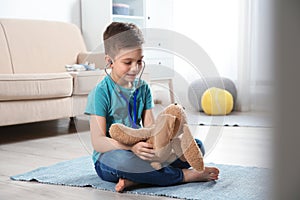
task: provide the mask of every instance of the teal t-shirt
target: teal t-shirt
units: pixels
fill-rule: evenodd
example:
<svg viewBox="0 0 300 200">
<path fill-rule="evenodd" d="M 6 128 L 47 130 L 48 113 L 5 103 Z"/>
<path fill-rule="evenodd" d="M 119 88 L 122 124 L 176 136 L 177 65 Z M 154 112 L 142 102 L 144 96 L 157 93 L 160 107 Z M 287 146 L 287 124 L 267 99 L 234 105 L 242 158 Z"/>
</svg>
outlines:
<svg viewBox="0 0 300 200">
<path fill-rule="evenodd" d="M 116 123 L 120 123 L 132 128 L 132 124 L 130 118 L 133 120 L 134 112 L 134 93 L 137 88 L 138 91 L 136 97 L 136 124 L 139 128 L 141 127 L 142 115 L 143 111 L 155 107 L 152 98 L 152 94 L 149 85 L 145 81 L 141 80 L 138 87 L 138 79 L 136 79 L 134 83 L 132 88 L 125 88 L 120 86 L 116 86 L 114 82 L 107 76 L 89 93 L 88 98 L 85 114 L 92 115 L 96 115 L 101 116 L 106 118 L 106 136 L 110 137 L 109 133 L 109 129 L 112 124 Z M 100 156 L 99 152 L 93 151 L 93 161 L 96 162 Z M 122 97 L 118 91 L 118 88 L 121 92 L 126 99 L 126 100 Z M 129 102 L 130 106 L 127 106 Z"/>
</svg>

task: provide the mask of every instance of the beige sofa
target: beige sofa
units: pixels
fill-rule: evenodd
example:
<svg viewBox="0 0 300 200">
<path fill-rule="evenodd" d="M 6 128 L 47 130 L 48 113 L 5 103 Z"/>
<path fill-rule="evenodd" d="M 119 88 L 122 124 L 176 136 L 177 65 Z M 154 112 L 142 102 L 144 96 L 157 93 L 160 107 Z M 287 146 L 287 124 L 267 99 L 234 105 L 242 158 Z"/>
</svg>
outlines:
<svg viewBox="0 0 300 200">
<path fill-rule="evenodd" d="M 74 117 L 83 114 L 88 93 L 94 86 L 104 75 L 103 71 L 89 71 L 77 73 L 68 73 L 65 69 L 65 65 L 69 64 L 83 63 L 87 60 L 91 59 L 99 67 L 103 66 L 103 55 L 86 53 L 86 48 L 80 31 L 77 26 L 68 23 L 37 20 L 11 19 L 0 19 L 0 122 L 0 126 L 41 121 L 63 118 Z"/>
</svg>

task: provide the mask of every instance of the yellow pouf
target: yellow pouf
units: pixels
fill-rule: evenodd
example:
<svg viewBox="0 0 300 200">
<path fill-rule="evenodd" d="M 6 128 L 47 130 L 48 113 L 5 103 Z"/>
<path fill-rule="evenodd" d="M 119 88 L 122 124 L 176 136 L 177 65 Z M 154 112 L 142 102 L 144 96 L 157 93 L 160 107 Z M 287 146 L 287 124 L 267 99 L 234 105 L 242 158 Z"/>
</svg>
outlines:
<svg viewBox="0 0 300 200">
<path fill-rule="evenodd" d="M 214 87 L 207 89 L 203 94 L 201 98 L 201 103 L 203 111 L 208 115 L 226 115 L 230 113 L 232 111 L 233 107 L 233 96 L 226 90 Z"/>
</svg>

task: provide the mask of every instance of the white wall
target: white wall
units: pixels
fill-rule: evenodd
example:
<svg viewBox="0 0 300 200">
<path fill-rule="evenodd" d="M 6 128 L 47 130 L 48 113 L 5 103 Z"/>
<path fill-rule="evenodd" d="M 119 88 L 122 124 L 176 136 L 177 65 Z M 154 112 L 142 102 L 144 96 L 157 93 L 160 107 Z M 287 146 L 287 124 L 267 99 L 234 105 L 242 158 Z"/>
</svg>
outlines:
<svg viewBox="0 0 300 200">
<path fill-rule="evenodd" d="M 80 28 L 81 27 L 80 0 L 0 0 L 0 18 L 14 18 L 33 19 L 37 19 L 59 21 L 72 23 L 76 25 Z"/>
<path fill-rule="evenodd" d="M 236 80 L 237 78 L 237 60 L 236 56 L 238 31 L 238 0 L 229 0 L 225 1 L 219 0 L 184 0 L 186 1 L 174 0 L 174 27 L 175 31 L 183 34 L 193 40 L 205 50 L 212 59 L 221 75 Z"/>
</svg>

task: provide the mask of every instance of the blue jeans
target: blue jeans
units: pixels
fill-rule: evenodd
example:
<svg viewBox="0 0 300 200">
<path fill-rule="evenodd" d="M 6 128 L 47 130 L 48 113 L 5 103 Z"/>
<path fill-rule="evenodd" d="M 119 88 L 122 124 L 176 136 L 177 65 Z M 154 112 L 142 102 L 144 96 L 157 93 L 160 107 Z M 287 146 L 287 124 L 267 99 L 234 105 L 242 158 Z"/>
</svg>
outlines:
<svg viewBox="0 0 300 200">
<path fill-rule="evenodd" d="M 183 174 L 182 169 L 186 169 L 191 166 L 186 162 L 184 162 L 179 159 L 176 160 L 172 163 L 158 170 L 151 167 L 150 162 L 141 159 L 135 155 L 132 151 L 126 150 L 113 150 L 101 154 L 98 160 L 95 164 L 95 169 L 97 173 L 100 178 L 106 181 L 113 182 L 118 182 L 119 178 L 127 179 L 137 183 L 150 184 L 154 185 L 165 186 L 177 184 L 183 182 Z M 195 139 L 204 156 L 205 152 L 204 147 L 201 141 L 197 139 Z"/>
</svg>

